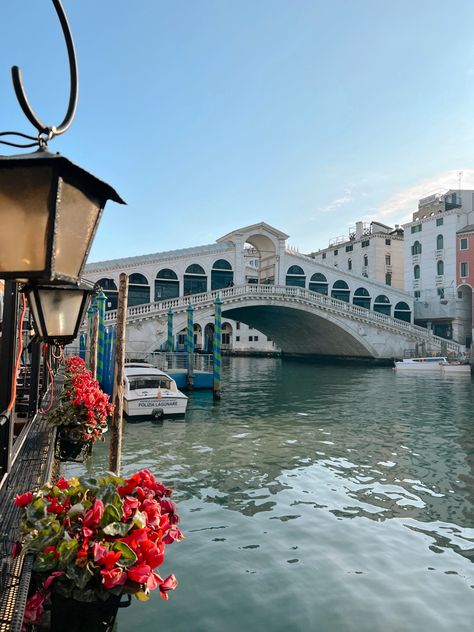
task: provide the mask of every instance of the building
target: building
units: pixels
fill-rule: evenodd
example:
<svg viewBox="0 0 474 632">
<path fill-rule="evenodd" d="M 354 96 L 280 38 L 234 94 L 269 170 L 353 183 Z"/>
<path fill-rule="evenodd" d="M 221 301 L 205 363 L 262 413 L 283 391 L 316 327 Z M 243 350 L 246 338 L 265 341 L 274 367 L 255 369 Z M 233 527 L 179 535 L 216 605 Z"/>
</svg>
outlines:
<svg viewBox="0 0 474 632">
<path fill-rule="evenodd" d="M 375 221 L 368 224 L 358 221 L 354 227 L 349 229 L 349 235 L 332 239 L 327 248 L 309 254 L 309 256 L 328 265 L 366 277 L 379 283 L 402 289 L 404 285 L 403 267 L 404 259 L 403 230 L 397 225 L 393 228 Z"/>
<path fill-rule="evenodd" d="M 474 278 L 473 272 L 474 190 L 450 190 L 442 194 L 437 194 L 421 199 L 411 221 L 403 226 L 405 230 L 405 290 L 415 298 L 414 313 L 415 323 L 430 329 L 437 335 L 457 341 L 470 347 L 472 338 L 472 290 Z"/>
</svg>

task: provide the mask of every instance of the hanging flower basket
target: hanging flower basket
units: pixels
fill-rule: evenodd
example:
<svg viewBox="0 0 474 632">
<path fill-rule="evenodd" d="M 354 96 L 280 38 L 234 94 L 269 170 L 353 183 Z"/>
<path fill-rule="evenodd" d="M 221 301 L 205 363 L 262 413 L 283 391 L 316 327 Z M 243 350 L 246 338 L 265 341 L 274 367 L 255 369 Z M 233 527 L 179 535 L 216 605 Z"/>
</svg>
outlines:
<svg viewBox="0 0 474 632">
<path fill-rule="evenodd" d="M 59 429 L 56 440 L 55 451 L 55 457 L 60 462 L 84 462 L 89 457 L 92 452 L 92 443 L 88 441 L 74 439 L 69 436 L 67 430 Z"/>
<path fill-rule="evenodd" d="M 112 595 L 106 600 L 98 600 L 90 602 L 81 602 L 70 598 L 66 598 L 54 593 L 51 597 L 51 632 L 58 632 L 66 630 L 69 632 L 110 632 L 112 631 L 119 608 L 124 608 L 130 606 L 131 602 L 130 594 L 125 596 L 125 601 L 121 600 L 120 596 Z"/>
</svg>

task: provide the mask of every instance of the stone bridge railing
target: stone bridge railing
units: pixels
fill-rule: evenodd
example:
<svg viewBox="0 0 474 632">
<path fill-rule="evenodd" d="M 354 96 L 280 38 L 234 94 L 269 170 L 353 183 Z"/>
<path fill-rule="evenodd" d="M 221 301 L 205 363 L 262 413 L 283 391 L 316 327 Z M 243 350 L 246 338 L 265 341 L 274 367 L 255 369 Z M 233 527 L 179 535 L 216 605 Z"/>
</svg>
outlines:
<svg viewBox="0 0 474 632">
<path fill-rule="evenodd" d="M 238 286 L 182 297 L 130 307 L 127 314 L 127 323 L 165 315 L 170 308 L 175 313 L 187 310 L 190 301 L 194 307 L 207 307 L 212 305 L 219 295 L 223 304 L 223 309 L 230 304 L 252 300 L 261 300 L 270 303 L 274 300 L 309 304 L 322 311 L 359 320 L 415 339 L 421 342 L 425 341 L 440 347 L 444 345 L 448 351 L 458 354 L 462 352 L 463 348 L 460 344 L 433 335 L 431 331 L 413 324 L 318 293 L 299 287 L 249 284 L 251 285 Z M 116 319 L 116 311 L 112 310 L 105 313 L 105 324 L 113 324 Z"/>
</svg>

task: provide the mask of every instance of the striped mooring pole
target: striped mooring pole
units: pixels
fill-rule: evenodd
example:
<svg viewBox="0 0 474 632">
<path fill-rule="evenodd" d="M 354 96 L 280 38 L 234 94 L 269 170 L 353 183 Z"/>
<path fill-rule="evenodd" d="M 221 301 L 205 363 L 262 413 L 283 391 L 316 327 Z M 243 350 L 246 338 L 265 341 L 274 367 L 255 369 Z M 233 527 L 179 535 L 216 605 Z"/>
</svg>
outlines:
<svg viewBox="0 0 474 632">
<path fill-rule="evenodd" d="M 221 347 L 222 337 L 222 301 L 219 295 L 215 301 L 215 318 L 214 325 L 213 348 L 213 395 L 214 399 L 219 400 L 221 397 L 221 385 L 222 363 Z"/>
<path fill-rule="evenodd" d="M 107 394 L 111 395 L 112 393 L 113 384 L 110 381 L 110 367 L 112 359 L 113 332 L 112 328 L 106 328 L 105 331 L 104 356 L 103 376 L 102 383 L 102 388 Z"/>
<path fill-rule="evenodd" d="M 187 309 L 187 331 L 186 342 L 187 364 L 187 385 L 189 389 L 192 389 L 194 385 L 194 333 L 193 314 L 194 308 L 190 302 Z"/>
<path fill-rule="evenodd" d="M 80 336 L 79 343 L 79 357 L 85 361 L 86 355 L 86 336 L 83 332 Z"/>
<path fill-rule="evenodd" d="M 97 379 L 100 385 L 103 386 L 104 377 L 105 355 L 105 312 L 106 296 L 101 288 L 96 300 L 99 316 L 98 352 L 97 369 Z"/>
<path fill-rule="evenodd" d="M 170 307 L 167 313 L 167 338 L 166 351 L 170 353 L 174 352 L 173 326 L 173 313 Z"/>
<path fill-rule="evenodd" d="M 93 328 L 94 315 L 96 310 L 95 305 L 95 298 L 91 303 L 91 304 L 87 311 L 88 319 L 88 325 L 86 353 L 86 365 L 90 371 L 90 362 L 91 364 L 90 355 L 92 338 Z"/>
</svg>

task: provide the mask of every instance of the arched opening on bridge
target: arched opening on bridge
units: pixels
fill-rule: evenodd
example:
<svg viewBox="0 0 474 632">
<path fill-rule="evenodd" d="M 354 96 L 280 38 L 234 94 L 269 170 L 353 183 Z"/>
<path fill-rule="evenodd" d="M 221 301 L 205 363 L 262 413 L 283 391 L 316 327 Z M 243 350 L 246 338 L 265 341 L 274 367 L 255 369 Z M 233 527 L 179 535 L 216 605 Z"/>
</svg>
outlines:
<svg viewBox="0 0 474 632">
<path fill-rule="evenodd" d="M 268 236 L 261 234 L 257 234 L 247 237 L 245 248 L 251 250 L 251 248 L 255 249 L 255 253 L 259 263 L 256 267 L 256 275 L 258 279 L 258 283 L 267 284 L 277 284 L 281 282 L 277 277 L 277 267 L 276 248 L 273 242 Z"/>
<path fill-rule="evenodd" d="M 204 350 L 208 353 L 212 353 L 213 349 L 214 327 L 214 323 L 209 323 L 205 325 L 204 332 Z"/>
<path fill-rule="evenodd" d="M 391 312 L 391 304 L 389 298 L 385 295 L 379 295 L 375 298 L 373 310 L 384 315 L 390 316 Z"/>
<path fill-rule="evenodd" d="M 215 261 L 212 267 L 211 272 L 211 290 L 216 290 L 231 286 L 234 282 L 233 277 L 233 273 L 231 264 L 227 261 L 223 259 L 218 259 L 220 260 Z"/>
<path fill-rule="evenodd" d="M 118 290 L 116 284 L 113 279 L 107 278 L 102 278 L 96 283 L 101 288 L 102 288 L 107 298 L 105 307 L 107 311 L 117 309 L 118 295 Z"/>
<path fill-rule="evenodd" d="M 399 302 L 395 305 L 394 312 L 394 318 L 400 320 L 407 322 L 411 322 L 411 311 L 409 305 L 405 302 Z"/>
<path fill-rule="evenodd" d="M 346 282 L 341 280 L 337 280 L 333 285 L 331 293 L 331 297 L 342 301 L 349 302 L 350 295 L 350 291 L 348 286 Z"/>
<path fill-rule="evenodd" d="M 233 329 L 230 323 L 226 321 L 222 325 L 222 331 L 221 344 L 222 348 L 227 350 L 232 349 L 232 337 Z"/>
<path fill-rule="evenodd" d="M 161 301 L 174 298 L 179 297 L 179 283 L 177 274 L 172 269 L 162 269 L 157 274 L 155 282 L 155 301 Z"/>
<path fill-rule="evenodd" d="M 356 289 L 353 296 L 353 304 L 357 306 L 362 307 L 366 309 L 370 309 L 370 301 L 371 301 L 369 293 L 365 288 L 359 287 L 361 288 Z"/>
<path fill-rule="evenodd" d="M 472 343 L 473 317 L 473 288 L 465 283 L 457 288 L 457 303 L 456 310 L 457 320 L 459 321 L 458 332 L 454 337 L 462 344 L 469 348 L 471 347 Z"/>
<path fill-rule="evenodd" d="M 186 269 L 184 276 L 184 296 L 206 292 L 207 290 L 207 277 L 203 268 L 198 264 L 191 264 Z"/>
<path fill-rule="evenodd" d="M 193 326 L 194 336 L 194 346 L 196 350 L 198 349 L 202 349 L 203 340 L 202 335 L 202 328 L 200 324 L 196 323 L 195 322 Z"/>
<path fill-rule="evenodd" d="M 131 306 L 148 303 L 150 302 L 150 287 L 147 278 L 143 274 L 137 273 L 132 273 L 129 278 L 128 305 Z"/>
<path fill-rule="evenodd" d="M 178 332 L 176 338 L 176 351 L 184 351 L 186 347 L 187 335 L 187 328 L 184 328 Z"/>
<path fill-rule="evenodd" d="M 293 265 L 288 268 L 285 282 L 286 286 L 295 286 L 305 288 L 306 282 L 306 277 L 304 271 L 299 265 Z"/>
<path fill-rule="evenodd" d="M 309 290 L 315 292 L 320 293 L 327 296 L 328 294 L 328 282 L 326 277 L 321 273 L 316 273 L 311 276 L 309 286 Z"/>
</svg>

